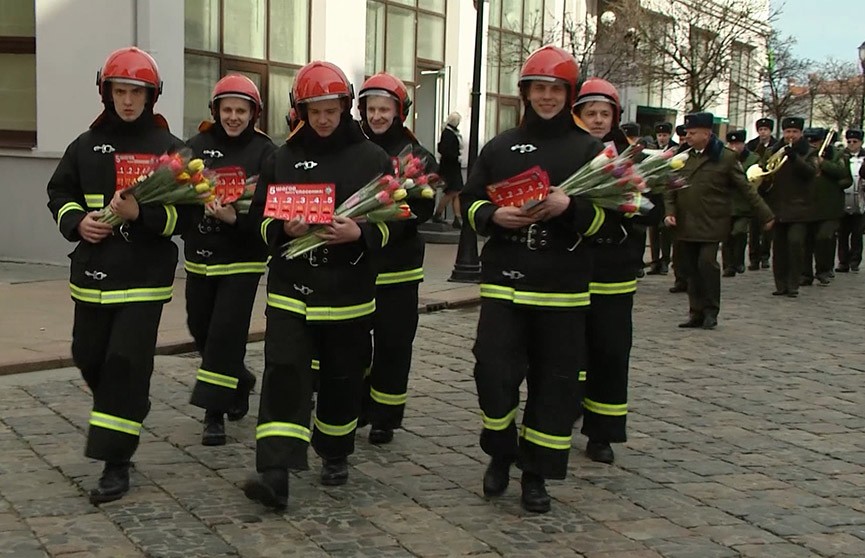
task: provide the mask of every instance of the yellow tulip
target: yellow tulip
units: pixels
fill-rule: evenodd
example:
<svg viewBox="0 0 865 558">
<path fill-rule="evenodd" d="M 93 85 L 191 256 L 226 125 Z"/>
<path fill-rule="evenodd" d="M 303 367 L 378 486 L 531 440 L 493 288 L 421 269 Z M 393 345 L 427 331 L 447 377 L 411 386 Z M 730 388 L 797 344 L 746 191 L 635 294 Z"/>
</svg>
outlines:
<svg viewBox="0 0 865 558">
<path fill-rule="evenodd" d="M 198 172 L 204 169 L 205 165 L 202 159 L 192 159 L 188 164 L 188 168 L 193 173 Z"/>
<path fill-rule="evenodd" d="M 394 201 L 399 201 L 407 197 L 407 191 L 403 188 L 399 188 L 393 192 L 392 197 Z"/>
<path fill-rule="evenodd" d="M 680 159 L 674 159 L 670 161 L 669 166 L 674 170 L 678 170 L 682 169 L 685 165 L 685 162 Z"/>
<path fill-rule="evenodd" d="M 185 182 L 189 180 L 190 179 L 190 175 L 186 172 L 182 172 L 177 175 L 176 179 L 181 182 Z"/>
<path fill-rule="evenodd" d="M 421 191 L 421 197 L 424 198 L 429 199 L 433 199 L 435 196 L 435 191 L 431 188 L 426 187 L 428 188 L 423 188 Z"/>
<path fill-rule="evenodd" d="M 212 189 L 211 188 L 210 184 L 207 182 L 201 182 L 195 185 L 195 191 L 198 193 L 203 193 L 208 192 Z"/>
</svg>

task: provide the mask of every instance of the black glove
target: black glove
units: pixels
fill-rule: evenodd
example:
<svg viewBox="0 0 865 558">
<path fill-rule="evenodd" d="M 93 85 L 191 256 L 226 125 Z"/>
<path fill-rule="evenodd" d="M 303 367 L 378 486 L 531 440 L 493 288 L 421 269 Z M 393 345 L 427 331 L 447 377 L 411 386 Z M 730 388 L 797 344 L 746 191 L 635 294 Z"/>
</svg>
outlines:
<svg viewBox="0 0 865 558">
<path fill-rule="evenodd" d="M 792 145 L 789 145 L 784 148 L 785 150 L 785 155 L 791 160 L 795 159 L 798 155 L 798 154 Z"/>
</svg>

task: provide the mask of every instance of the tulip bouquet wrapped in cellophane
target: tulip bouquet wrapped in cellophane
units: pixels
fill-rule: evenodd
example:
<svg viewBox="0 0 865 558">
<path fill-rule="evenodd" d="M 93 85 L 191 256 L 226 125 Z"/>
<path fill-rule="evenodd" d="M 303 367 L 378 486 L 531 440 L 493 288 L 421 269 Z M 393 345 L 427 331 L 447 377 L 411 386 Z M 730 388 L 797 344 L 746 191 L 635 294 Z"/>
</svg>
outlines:
<svg viewBox="0 0 865 558">
<path fill-rule="evenodd" d="M 635 171 L 642 176 L 646 183 L 650 192 L 654 194 L 662 194 L 667 191 L 678 190 L 687 187 L 687 182 L 678 172 L 684 167 L 689 155 L 690 148 L 677 154 L 673 148 L 663 151 L 655 151 L 643 150 L 649 155 L 637 163 Z"/>
<path fill-rule="evenodd" d="M 191 158 L 191 151 L 186 149 L 173 154 L 165 154 L 159 157 L 153 170 L 138 177 L 133 185 L 122 191 L 121 196 L 133 196 L 139 204 L 159 203 L 167 205 L 190 204 L 206 204 L 214 199 L 215 174 L 205 169 L 202 159 Z M 116 226 L 122 224 L 123 220 L 111 211 L 109 207 L 104 207 L 100 212 L 98 220 Z"/>
</svg>

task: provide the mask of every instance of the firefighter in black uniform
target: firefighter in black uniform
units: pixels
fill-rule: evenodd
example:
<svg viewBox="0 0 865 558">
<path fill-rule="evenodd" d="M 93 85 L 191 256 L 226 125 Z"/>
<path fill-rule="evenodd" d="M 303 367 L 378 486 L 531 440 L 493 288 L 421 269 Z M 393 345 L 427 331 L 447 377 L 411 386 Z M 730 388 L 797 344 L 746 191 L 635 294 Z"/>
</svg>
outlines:
<svg viewBox="0 0 865 558">
<path fill-rule="evenodd" d="M 238 214 L 232 205 L 216 200 L 207 206 L 205 214 L 184 234 L 185 268 L 187 272 L 186 294 L 187 324 L 202 358 L 191 399 L 192 404 L 205 409 L 202 443 L 206 445 L 225 445 L 224 416 L 235 422 L 247 414 L 249 393 L 257 379 L 243 364 L 251 315 L 259 280 L 265 269 L 266 247 L 258 240 L 259 232 L 248 226 L 248 215 Z M 202 122 L 199 133 L 188 141 L 188 146 L 216 172 L 219 181 L 226 186 L 242 187 L 247 177 L 258 175 L 264 161 L 276 148 L 270 139 L 254 126 L 262 107 L 259 91 L 250 79 L 242 75 L 229 75 L 216 82 L 209 105 L 214 121 Z"/>
<path fill-rule="evenodd" d="M 589 287 L 591 302 L 586 322 L 587 336 L 587 350 L 585 394 L 582 401 L 583 413 L 582 433 L 589 438 L 585 452 L 589 458 L 597 462 L 612 463 L 615 457 L 610 443 L 622 443 L 626 441 L 626 422 L 629 362 L 633 329 L 632 318 L 633 300 L 637 285 L 634 262 L 639 261 L 639 249 L 643 238 L 631 235 L 634 224 L 656 226 L 663 216 L 663 201 L 661 196 L 654 196 L 655 207 L 646 216 L 633 216 L 623 219 L 620 230 L 612 229 L 606 234 L 597 234 L 589 240 L 594 251 L 592 277 Z M 593 136 L 605 142 L 613 142 L 620 153 L 629 147 L 630 143 L 618 126 L 621 111 L 618 90 L 604 79 L 591 78 L 582 85 L 573 110 Z"/>
<path fill-rule="evenodd" d="M 326 184 L 334 187 L 336 207 L 376 176 L 394 171 L 389 155 L 365 137 L 350 113 L 354 92 L 343 71 L 331 63 L 315 61 L 302 68 L 296 77 L 291 96 L 300 121 L 290 137 L 264 165 L 250 211 L 250 218 L 260 220 L 259 232 L 270 248 L 271 257 L 267 288 L 267 326 L 265 336 L 265 363 L 257 431 L 256 469 L 259 473 L 243 485 L 246 496 L 276 510 L 286 507 L 288 496 L 288 470 L 308 470 L 307 453 L 309 442 L 324 461 L 320 481 L 326 485 L 344 484 L 348 477 L 348 456 L 353 453 L 364 372 L 370 361 L 372 316 L 375 310 L 375 267 L 370 253 L 383 249 L 392 233 L 399 234 L 399 226 L 356 222 L 339 216 L 319 235 L 329 243 L 301 257 L 287 261 L 281 255 L 283 243 L 308 231 L 308 225 L 298 218 L 286 221 L 263 218 L 266 194 L 271 184 Z M 310 363 L 313 353 L 319 358 L 319 386 L 313 430 L 309 430 L 313 379 Z"/>
<path fill-rule="evenodd" d="M 153 57 L 133 46 L 112 52 L 96 78 L 104 109 L 93 125 L 70 144 L 48 184 L 49 207 L 64 238 L 77 244 L 71 255 L 70 289 L 75 306 L 72 347 L 73 358 L 93 396 L 85 456 L 106 462 L 97 487 L 90 492 L 90 501 L 96 504 L 120 499 L 128 490 L 130 461 L 138 445 L 143 421 L 150 409 L 149 392 L 158 327 L 163 305 L 171 299 L 178 249 L 171 239 L 193 219 L 196 210 L 189 206 L 138 204 L 133 196 L 121 196 L 119 190 L 125 186 L 124 176 L 145 174 L 159 155 L 179 149 L 184 143 L 169 132 L 166 120 L 152 111 L 163 86 Z M 126 222 L 117 229 L 97 221 L 97 211 L 107 206 Z"/>
<path fill-rule="evenodd" d="M 648 228 L 651 257 L 651 265 L 647 275 L 664 275 L 668 273 L 671 261 L 672 241 L 672 232 L 661 224 Z M 678 148 L 678 144 L 671 139 L 673 129 L 671 123 L 662 122 L 655 125 L 657 148 L 663 150 Z"/>
<path fill-rule="evenodd" d="M 474 373 L 483 420 L 481 447 L 492 458 L 482 482 L 485 496 L 502 495 L 509 482 L 509 467 L 515 460 L 522 471 L 522 505 L 526 510 L 543 513 L 550 509 L 550 500 L 544 480 L 565 478 L 573 425 L 580 396 L 578 365 L 585 360 L 586 311 L 590 299 L 591 247 L 587 238 L 602 230 L 607 212 L 582 199 L 569 197 L 554 187 L 544 202 L 527 211 L 517 207 L 497 207 L 489 201 L 486 186 L 515 176 L 537 165 L 548 173 L 551 184 L 559 184 L 602 150 L 602 144 L 576 125 L 569 111 L 575 99 L 579 69 L 573 57 L 559 47 L 545 46 L 530 55 L 521 70 L 519 84 L 526 114 L 518 127 L 499 134 L 485 145 L 460 196 L 466 222 L 480 234 L 490 237 L 482 252 L 481 306 L 477 337 L 473 350 L 476 360 Z M 520 384 L 527 379 L 528 397 L 519 434 L 516 424 Z"/>
<path fill-rule="evenodd" d="M 412 355 L 412 346 L 418 323 L 418 285 L 423 279 L 424 243 L 417 230 L 417 226 L 431 218 L 434 208 L 434 199 L 414 199 L 408 201 L 416 218 L 404 224 L 400 236 L 391 236 L 388 244 L 375 258 L 378 272 L 376 283 L 376 312 L 373 317 L 374 347 L 372 367 L 366 381 L 361 423 L 370 422 L 369 441 L 374 444 L 383 444 L 392 441 L 394 429 L 401 426 L 407 397 L 407 387 Z M 434 156 L 421 146 L 417 139 L 404 125 L 411 103 L 404 83 L 392 75 L 382 72 L 371 77 L 364 82 L 358 94 L 363 129 L 367 136 L 395 159 L 407 146 L 411 146 L 411 152 L 425 163 L 425 172 L 434 172 L 436 168 Z"/>
</svg>

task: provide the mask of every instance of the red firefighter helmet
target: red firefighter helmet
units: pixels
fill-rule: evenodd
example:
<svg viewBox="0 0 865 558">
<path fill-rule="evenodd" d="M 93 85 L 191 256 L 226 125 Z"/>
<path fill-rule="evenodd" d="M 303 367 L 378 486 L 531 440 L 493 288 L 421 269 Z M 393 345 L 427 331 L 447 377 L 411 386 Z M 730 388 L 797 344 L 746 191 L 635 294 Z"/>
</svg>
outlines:
<svg viewBox="0 0 865 558">
<path fill-rule="evenodd" d="M 218 107 L 216 101 L 222 98 L 229 97 L 241 98 L 252 103 L 254 107 L 252 120 L 254 121 L 259 115 L 262 109 L 262 103 L 260 94 L 258 89 L 254 82 L 246 76 L 239 74 L 231 74 L 225 76 L 216 83 L 213 89 L 210 102 L 209 107 L 214 118 L 218 119 Z"/>
<path fill-rule="evenodd" d="M 381 72 L 372 76 L 364 82 L 359 91 L 358 98 L 363 107 L 365 97 L 372 96 L 385 96 L 394 99 L 397 103 L 397 111 L 402 122 L 404 123 L 409 113 L 409 109 L 412 103 L 408 96 L 408 91 L 403 81 L 396 77 L 385 72 Z M 361 115 L 365 120 L 365 114 Z"/>
<path fill-rule="evenodd" d="M 579 67 L 574 57 L 564 49 L 551 45 L 546 45 L 536 50 L 528 56 L 520 72 L 519 83 L 537 80 L 546 81 L 564 81 L 570 88 L 569 106 L 572 106 L 576 98 L 576 90 L 579 77 Z"/>
<path fill-rule="evenodd" d="M 582 104 L 592 102 L 609 102 L 614 108 L 613 126 L 618 126 L 622 111 L 619 94 L 616 88 L 609 82 L 600 78 L 589 78 L 583 84 L 580 89 L 574 106 L 575 112 L 577 107 Z"/>
<path fill-rule="evenodd" d="M 332 63 L 321 61 L 315 61 L 308 64 L 299 70 L 296 76 L 290 95 L 291 106 L 296 108 L 298 104 L 330 99 L 345 98 L 348 100 L 346 111 L 350 109 L 354 94 L 353 88 L 343 71 Z"/>
<path fill-rule="evenodd" d="M 97 72 L 97 89 L 104 100 L 110 91 L 104 87 L 105 82 L 113 81 L 152 88 L 154 92 L 152 101 L 154 105 L 162 91 L 162 82 L 159 76 L 158 66 L 153 58 L 146 52 L 136 47 L 126 47 L 114 51 L 107 58 L 101 70 Z"/>
</svg>

